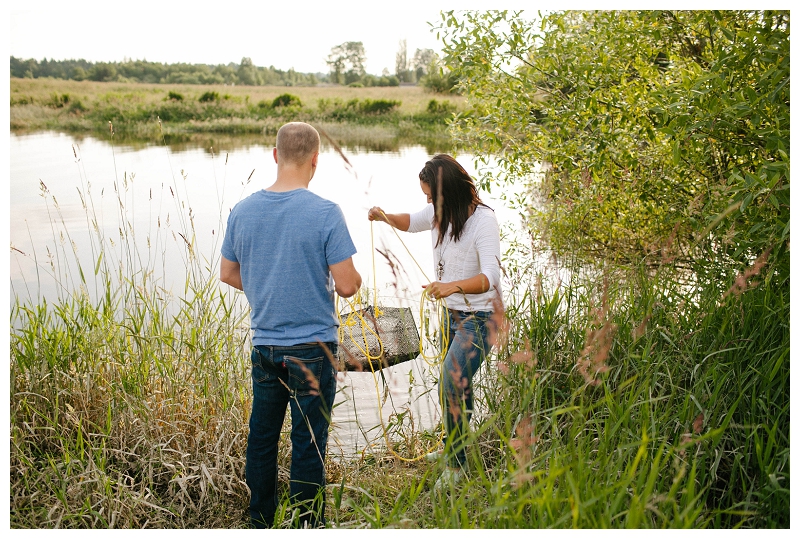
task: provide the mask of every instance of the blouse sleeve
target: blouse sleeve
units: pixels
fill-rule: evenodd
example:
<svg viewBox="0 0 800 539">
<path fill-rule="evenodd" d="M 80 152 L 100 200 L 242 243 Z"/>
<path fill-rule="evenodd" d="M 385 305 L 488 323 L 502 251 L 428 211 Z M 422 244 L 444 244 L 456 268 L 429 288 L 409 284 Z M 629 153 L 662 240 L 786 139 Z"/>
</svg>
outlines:
<svg viewBox="0 0 800 539">
<path fill-rule="evenodd" d="M 428 204 L 425 208 L 415 213 L 410 214 L 410 220 L 408 232 L 420 232 L 432 229 L 433 225 L 434 209 L 432 204 Z"/>
<path fill-rule="evenodd" d="M 489 210 L 484 213 L 485 217 L 482 222 L 476 235 L 476 247 L 478 254 L 481 272 L 488 278 L 490 286 L 490 290 L 500 290 L 501 269 L 500 266 L 500 241 L 499 226 L 494 211 Z"/>
</svg>

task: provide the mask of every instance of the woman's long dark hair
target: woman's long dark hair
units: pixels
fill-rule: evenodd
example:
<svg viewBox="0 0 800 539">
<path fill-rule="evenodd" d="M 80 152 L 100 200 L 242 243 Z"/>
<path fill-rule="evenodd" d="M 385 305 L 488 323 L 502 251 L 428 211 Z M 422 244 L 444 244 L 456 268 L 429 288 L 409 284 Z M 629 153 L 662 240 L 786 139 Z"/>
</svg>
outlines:
<svg viewBox="0 0 800 539">
<path fill-rule="evenodd" d="M 446 154 L 437 154 L 427 162 L 419 174 L 420 180 L 429 185 L 433 204 L 435 209 L 434 223 L 438 229 L 438 237 L 436 246 L 440 245 L 449 230 L 453 240 L 458 241 L 460 238 L 471 210 L 484 203 L 479 197 L 473 180 L 460 164 L 452 157 Z"/>
</svg>

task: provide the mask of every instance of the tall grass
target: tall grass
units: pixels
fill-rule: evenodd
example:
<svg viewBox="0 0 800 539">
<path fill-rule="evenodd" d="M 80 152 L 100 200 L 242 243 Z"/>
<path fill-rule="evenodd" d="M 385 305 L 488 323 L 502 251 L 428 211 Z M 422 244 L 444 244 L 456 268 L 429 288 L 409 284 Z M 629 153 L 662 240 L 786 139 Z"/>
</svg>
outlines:
<svg viewBox="0 0 800 539">
<path fill-rule="evenodd" d="M 588 285 L 585 277 L 547 290 L 526 287 L 506 312 L 508 336 L 493 361 L 486 366 L 479 389 L 481 416 L 475 423 L 469 444 L 469 480 L 442 496 L 429 489 L 441 467 L 421 468 L 410 474 L 400 462 L 376 471 L 379 479 L 359 491 L 333 488 L 343 512 L 335 512 L 336 523 L 352 525 L 355 514 L 359 524 L 380 527 L 517 528 L 789 528 L 789 366 L 788 290 L 771 282 L 720 302 L 725 290 L 712 289 L 685 291 L 673 278 L 643 274 Z M 588 358 L 595 367 L 581 374 L 580 362 Z"/>
<path fill-rule="evenodd" d="M 515 271 L 494 353 L 482 369 L 478 382 L 476 411 L 468 444 L 469 477 L 448 492 L 437 494 L 430 488 L 445 464 L 429 464 L 415 457 L 438 439 L 438 431 L 416 432 L 399 416 L 388 422 L 393 448 L 372 447 L 353 460 L 328 459 L 328 527 L 363 528 L 751 528 L 789 527 L 789 288 L 762 271 L 761 284 L 728 291 L 735 280 L 689 286 L 667 267 L 657 272 L 591 274 L 574 272 L 566 279 L 548 280 L 543 269 Z M 94 234 L 90 264 L 70 249 L 56 202 L 42 186 L 53 224 L 54 250 L 37 261 L 42 275 L 51 274 L 64 288 L 56 299 L 25 298 L 19 290 L 11 312 L 10 413 L 11 424 L 10 521 L 13 528 L 238 528 L 247 526 L 244 457 L 250 401 L 247 313 L 242 297 L 217 284 L 217 255 L 198 252 L 190 208 L 168 197 L 180 210 L 175 231 L 157 227 L 147 244 L 156 254 L 143 250 L 144 231 L 133 230 L 126 206 L 126 176 L 122 174 L 117 191 L 118 225 L 106 228 L 96 210 L 88 179 L 82 189 L 88 229 Z M 159 250 L 178 248 L 187 271 L 182 291 L 173 296 L 159 277 Z M 288 445 L 283 442 L 280 455 L 282 500 L 277 523 L 287 527 L 298 514 L 286 498 Z"/>
<path fill-rule="evenodd" d="M 119 210 L 113 225 L 104 221 L 102 196 L 97 201 L 86 178 L 79 192 L 84 205 L 91 257 L 77 251 L 56 200 L 41 184 L 53 228 L 53 249 L 44 263 L 33 253 L 15 253 L 36 259 L 43 278 L 52 278 L 61 285 L 55 298 L 25 297 L 17 290 L 11 312 L 11 520 L 13 527 L 199 527 L 240 522 L 224 505 L 242 506 L 247 494 L 241 477 L 243 453 L 249 397 L 241 381 L 246 378 L 247 312 L 236 295 L 217 286 L 215 257 L 197 253 L 192 210 L 173 195 L 180 185 L 168 186 L 175 228 L 159 219 L 150 230 L 135 230 L 131 195 L 133 181 L 126 173 L 116 182 L 113 197 Z M 185 265 L 185 281 L 176 298 L 165 278 L 164 252 L 177 249 Z"/>
</svg>

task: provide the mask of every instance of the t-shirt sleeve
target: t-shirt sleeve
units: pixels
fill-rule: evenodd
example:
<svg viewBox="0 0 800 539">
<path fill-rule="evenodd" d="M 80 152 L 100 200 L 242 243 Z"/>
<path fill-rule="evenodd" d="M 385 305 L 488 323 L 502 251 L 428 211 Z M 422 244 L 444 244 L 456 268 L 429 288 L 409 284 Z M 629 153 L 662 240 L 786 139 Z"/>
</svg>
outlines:
<svg viewBox="0 0 800 539">
<path fill-rule="evenodd" d="M 408 232 L 420 232 L 432 229 L 433 225 L 434 209 L 433 204 L 428 204 L 425 208 L 415 213 L 410 214 L 410 220 Z"/>
<path fill-rule="evenodd" d="M 234 262 L 238 262 L 234 249 L 233 240 L 233 232 L 234 224 L 233 211 L 228 215 L 226 230 L 221 248 L 221 255 L 226 259 Z"/>
<path fill-rule="evenodd" d="M 334 265 L 347 259 L 353 256 L 357 251 L 348 230 L 343 212 L 338 205 L 334 205 L 330 211 L 328 217 L 328 234 L 325 246 L 325 255 L 328 266 Z"/>
</svg>

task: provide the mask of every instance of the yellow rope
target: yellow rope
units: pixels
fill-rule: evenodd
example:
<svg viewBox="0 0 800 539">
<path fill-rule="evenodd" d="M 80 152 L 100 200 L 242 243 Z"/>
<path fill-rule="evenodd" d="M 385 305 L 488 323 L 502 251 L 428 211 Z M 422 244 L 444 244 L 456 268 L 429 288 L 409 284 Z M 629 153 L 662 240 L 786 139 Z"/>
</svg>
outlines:
<svg viewBox="0 0 800 539">
<path fill-rule="evenodd" d="M 435 299 L 431 298 L 427 288 L 421 293 L 420 308 L 420 324 L 424 324 L 427 319 L 424 315 L 426 299 L 434 304 L 436 312 L 439 312 L 440 325 L 442 338 L 441 347 L 439 353 L 432 356 L 425 355 L 423 339 L 420 339 L 420 354 L 429 366 L 434 366 L 439 364 L 443 361 L 449 342 L 449 316 L 446 316 L 446 306 L 443 299 Z M 388 218 L 385 213 L 381 211 L 386 222 L 394 232 L 396 236 L 408 253 L 411 258 L 420 270 L 429 285 L 432 282 L 401 237 L 394 226 L 389 223 Z M 373 249 L 373 269 L 374 267 L 374 247 Z"/>
<path fill-rule="evenodd" d="M 337 304 L 337 316 L 340 323 L 339 329 L 340 343 L 343 339 L 345 326 L 350 328 L 349 337 L 362 354 L 366 357 L 372 374 L 376 391 L 376 397 L 383 436 L 388 450 L 397 458 L 406 462 L 414 462 L 424 458 L 425 454 L 412 458 L 406 458 L 394 451 L 384 421 L 379 387 L 373 362 L 382 358 L 384 350 L 382 341 L 376 331 L 369 327 L 369 331 L 376 337 L 380 347 L 378 355 L 374 356 L 370 354 L 366 330 L 368 324 L 353 302 L 347 298 L 350 309 L 347 318 L 343 321 Z M 426 299 L 432 303 L 439 314 L 441 337 L 441 347 L 439 353 L 432 355 L 426 355 L 424 349 L 424 341 L 421 337 L 419 346 L 420 356 L 431 366 L 439 365 L 445 357 L 449 342 L 449 317 L 446 310 L 443 306 L 444 300 L 431 298 L 426 288 L 422 293 L 420 304 L 420 323 L 425 324 L 427 337 L 427 317 L 425 317 L 425 303 Z M 378 308 L 377 282 L 377 275 L 375 261 L 374 234 L 374 222 L 371 222 L 371 241 L 374 294 L 373 312 L 376 319 L 384 313 Z M 390 224 L 390 226 L 427 281 L 431 282 L 420 265 L 398 233 L 395 227 Z M 357 324 L 355 317 L 360 318 L 364 348 L 353 337 L 352 326 Z M 443 440 L 445 432 L 441 431 L 439 442 Z"/>
</svg>

